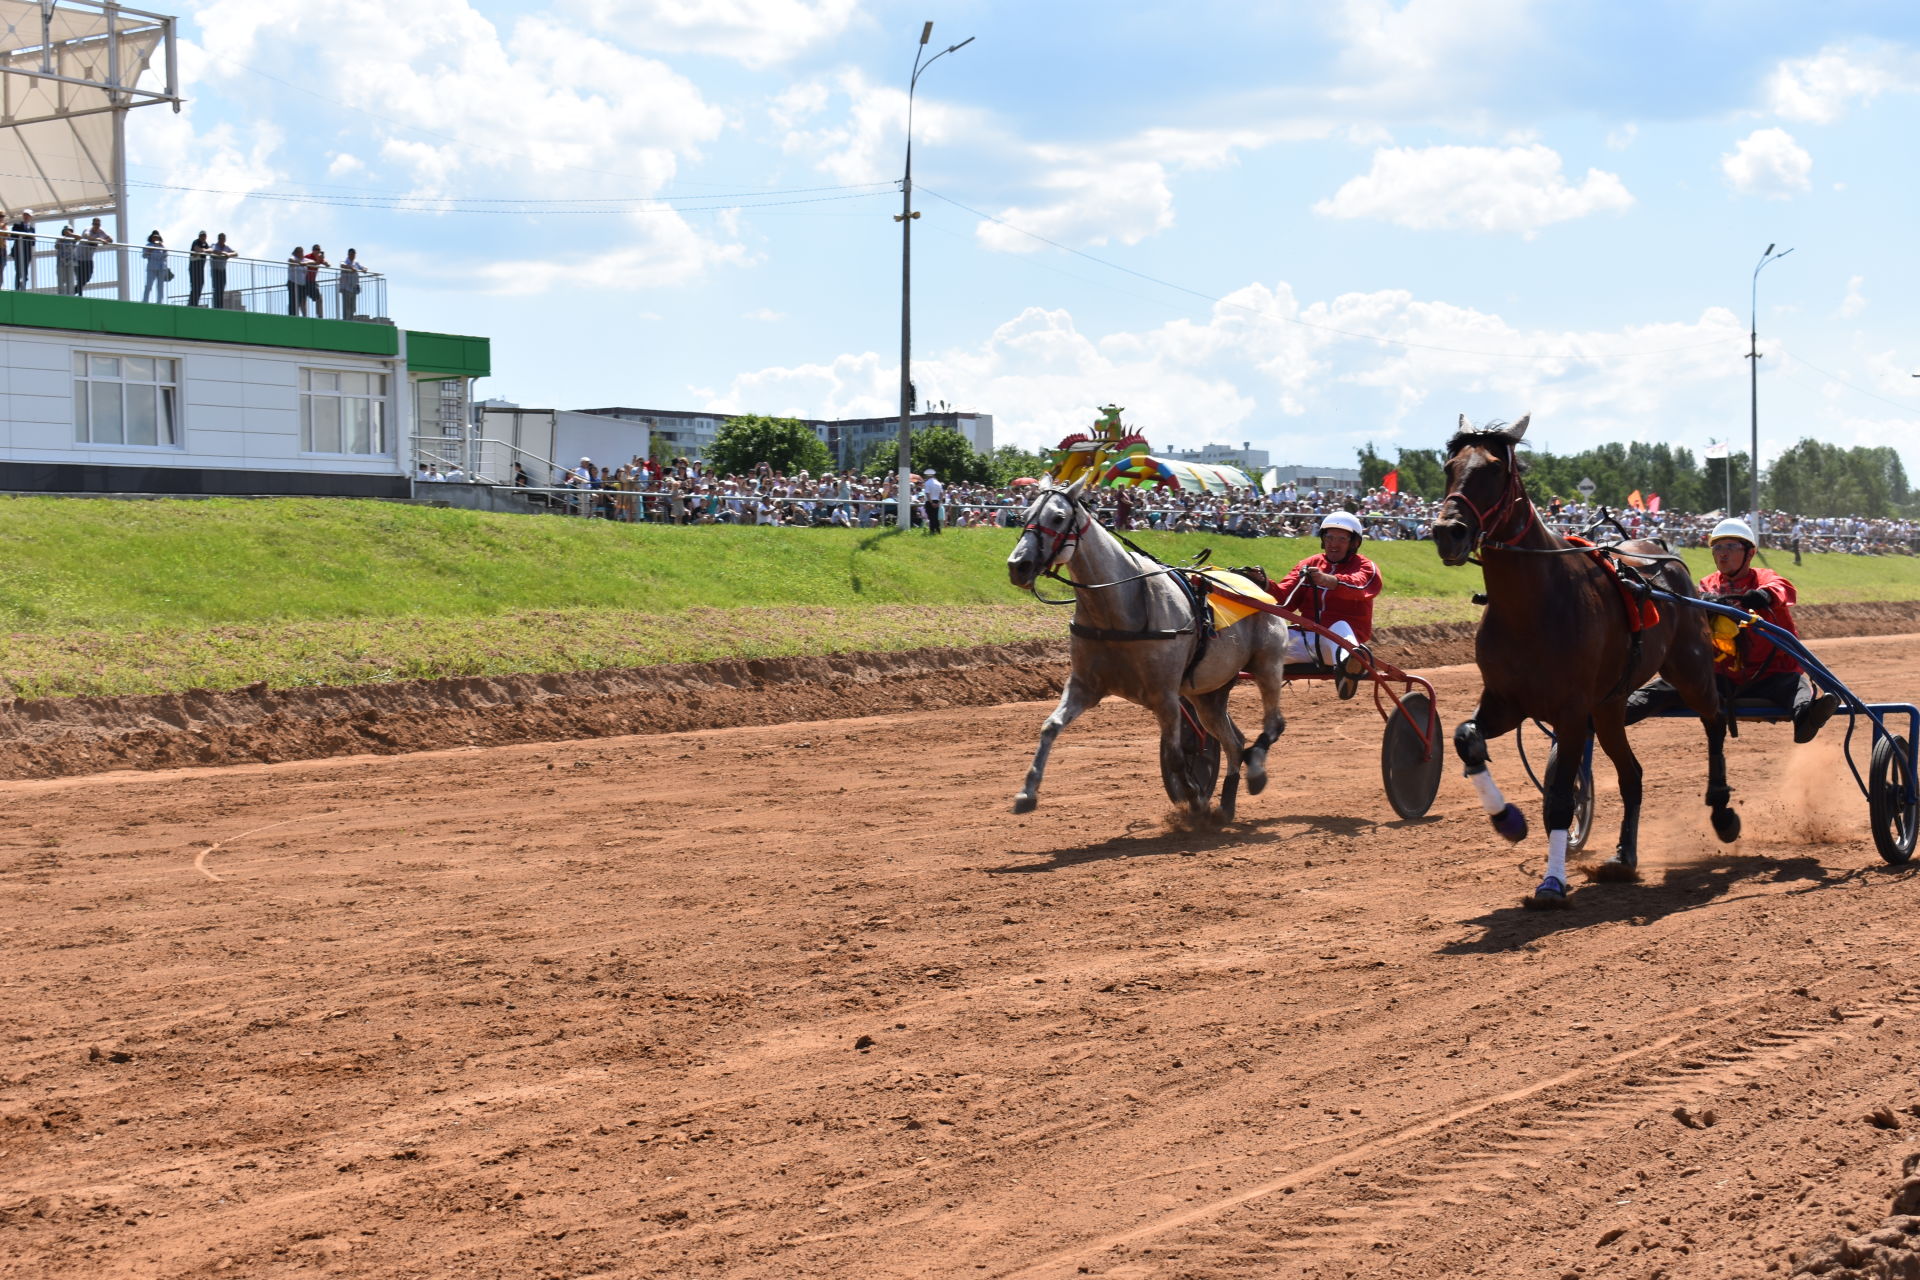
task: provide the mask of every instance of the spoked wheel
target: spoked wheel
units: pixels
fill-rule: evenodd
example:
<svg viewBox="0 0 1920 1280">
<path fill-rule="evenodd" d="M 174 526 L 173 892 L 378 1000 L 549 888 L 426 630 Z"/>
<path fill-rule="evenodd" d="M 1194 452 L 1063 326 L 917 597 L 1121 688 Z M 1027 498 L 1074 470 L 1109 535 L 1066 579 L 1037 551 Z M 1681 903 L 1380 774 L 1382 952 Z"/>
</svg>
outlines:
<svg viewBox="0 0 1920 1280">
<path fill-rule="evenodd" d="M 1594 786 L 1590 759 L 1587 759 L 1575 780 L 1574 799 L 1574 812 L 1569 834 L 1568 850 L 1570 854 L 1582 852 L 1592 830 L 1594 803 Z"/>
<path fill-rule="evenodd" d="M 1384 788 L 1391 807 L 1402 819 L 1415 819 L 1426 815 L 1437 793 L 1443 760 L 1437 713 L 1427 695 L 1416 692 L 1406 695 L 1387 723 L 1383 738 L 1381 763 Z"/>
<path fill-rule="evenodd" d="M 1904 865 L 1912 856 L 1920 826 L 1920 796 L 1916 796 L 1914 775 L 1911 766 L 1911 741 L 1884 732 L 1876 739 L 1871 758 L 1868 793 L 1870 823 L 1876 847 L 1887 864 Z"/>
</svg>

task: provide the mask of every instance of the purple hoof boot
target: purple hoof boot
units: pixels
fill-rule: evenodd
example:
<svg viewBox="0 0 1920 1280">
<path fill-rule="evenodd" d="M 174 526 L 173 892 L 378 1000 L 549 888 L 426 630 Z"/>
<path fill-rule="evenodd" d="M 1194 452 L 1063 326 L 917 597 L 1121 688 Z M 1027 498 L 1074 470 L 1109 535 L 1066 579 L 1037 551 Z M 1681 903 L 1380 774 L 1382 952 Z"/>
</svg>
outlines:
<svg viewBox="0 0 1920 1280">
<path fill-rule="evenodd" d="M 1546 876 L 1530 897 L 1523 900 L 1525 906 L 1531 909 L 1565 909 L 1568 905 L 1568 885 L 1558 877 Z"/>
<path fill-rule="evenodd" d="M 1519 842 L 1527 836 L 1528 825 L 1524 816 L 1514 804 L 1508 803 L 1499 815 L 1490 815 L 1490 821 L 1497 832 L 1508 841 Z"/>
</svg>

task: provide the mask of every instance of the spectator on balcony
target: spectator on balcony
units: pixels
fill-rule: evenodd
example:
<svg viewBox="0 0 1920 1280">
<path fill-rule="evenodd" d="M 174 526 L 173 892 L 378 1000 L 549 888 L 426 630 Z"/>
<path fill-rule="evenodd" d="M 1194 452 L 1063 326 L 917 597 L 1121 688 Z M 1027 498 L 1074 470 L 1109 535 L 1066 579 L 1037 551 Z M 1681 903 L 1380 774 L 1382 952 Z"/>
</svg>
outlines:
<svg viewBox="0 0 1920 1280">
<path fill-rule="evenodd" d="M 306 258 L 306 272 L 301 293 L 301 314 L 306 314 L 306 302 L 312 301 L 315 318 L 324 318 L 324 308 L 319 283 L 320 269 L 329 265 L 320 245 L 314 244 Z"/>
<path fill-rule="evenodd" d="M 189 300 L 187 304 L 191 307 L 199 307 L 204 289 L 208 254 L 212 250 L 207 231 L 203 229 L 191 243 L 189 250 Z"/>
<path fill-rule="evenodd" d="M 350 320 L 356 318 L 357 300 L 361 286 L 360 275 L 367 270 L 357 258 L 357 249 L 350 248 L 338 271 L 338 284 L 341 318 Z"/>
<path fill-rule="evenodd" d="M 57 274 L 57 292 L 62 295 L 76 294 L 75 279 L 76 253 L 80 240 L 72 225 L 68 224 L 62 228 L 55 247 Z"/>
<path fill-rule="evenodd" d="M 168 267 L 168 254 L 161 232 L 157 229 L 151 232 L 141 253 L 145 264 L 145 281 L 142 294 L 142 302 L 165 303 L 165 285 L 172 275 Z"/>
<path fill-rule="evenodd" d="M 23 209 L 18 217 L 9 227 L 12 237 L 10 250 L 14 265 L 14 289 L 21 290 L 30 287 L 37 236 L 32 209 Z"/>
<path fill-rule="evenodd" d="M 303 246 L 295 245 L 287 261 L 288 272 L 286 285 L 287 293 L 287 316 L 305 315 L 305 301 L 303 294 L 307 264 Z"/>
<path fill-rule="evenodd" d="M 80 236 L 77 260 L 75 294 L 82 297 L 91 280 L 94 271 L 95 255 L 100 246 L 112 243 L 112 238 L 101 225 L 100 219 L 96 217 L 92 221 L 89 229 Z"/>
<path fill-rule="evenodd" d="M 226 285 L 228 262 L 238 254 L 227 242 L 227 233 L 218 233 L 215 243 L 208 252 L 211 268 L 211 282 L 212 304 L 215 308 L 223 308 L 226 304 Z"/>
</svg>

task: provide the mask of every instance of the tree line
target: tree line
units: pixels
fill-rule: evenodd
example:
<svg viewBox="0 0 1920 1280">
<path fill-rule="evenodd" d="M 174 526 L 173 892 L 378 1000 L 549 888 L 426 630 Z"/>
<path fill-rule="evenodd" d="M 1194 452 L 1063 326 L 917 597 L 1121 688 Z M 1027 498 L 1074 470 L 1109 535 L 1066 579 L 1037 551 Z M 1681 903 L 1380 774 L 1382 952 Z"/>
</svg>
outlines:
<svg viewBox="0 0 1920 1280">
<path fill-rule="evenodd" d="M 1722 508 L 1743 512 L 1747 507 L 1751 472 L 1748 453 L 1740 452 L 1723 459 L 1698 458 L 1685 446 L 1636 442 L 1605 444 L 1573 454 L 1526 451 L 1529 492 L 1542 501 L 1555 495 L 1567 501 L 1581 501 L 1580 483 L 1589 478 L 1595 486 L 1591 501 L 1617 508 L 1626 506 L 1629 495 L 1637 491 L 1646 499 L 1658 493 L 1664 509 L 1699 512 Z M 1761 506 L 1808 516 L 1857 516 L 1869 518 L 1920 514 L 1920 494 L 1909 488 L 1898 452 L 1887 446 L 1847 448 L 1805 438 L 1781 455 L 1761 477 Z M 1445 495 L 1444 460 L 1439 450 L 1400 448 L 1390 461 L 1370 443 L 1357 450 L 1364 486 L 1379 486 L 1389 472 L 1397 471 L 1400 490 L 1435 500 Z"/>
</svg>

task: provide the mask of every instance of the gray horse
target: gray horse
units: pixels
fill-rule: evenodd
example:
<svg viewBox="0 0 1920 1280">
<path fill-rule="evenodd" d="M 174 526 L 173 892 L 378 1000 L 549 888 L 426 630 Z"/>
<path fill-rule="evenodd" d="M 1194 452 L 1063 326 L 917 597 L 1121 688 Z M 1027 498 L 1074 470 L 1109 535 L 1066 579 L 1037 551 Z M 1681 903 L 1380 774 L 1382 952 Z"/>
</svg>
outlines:
<svg viewBox="0 0 1920 1280">
<path fill-rule="evenodd" d="M 1182 730 L 1182 698 L 1190 703 L 1201 728 L 1225 746 L 1227 774 L 1220 796 L 1220 818 L 1231 821 L 1244 758 L 1249 794 L 1258 795 L 1266 786 L 1266 752 L 1285 727 L 1280 708 L 1287 640 L 1286 624 L 1276 616 L 1257 612 L 1213 636 L 1194 663 L 1199 637 L 1193 599 L 1165 566 L 1130 551 L 1096 520 L 1077 482 L 1067 487 L 1044 484 L 1025 514 L 1023 532 L 1008 559 L 1011 583 L 1029 591 L 1049 567 L 1073 578 L 1077 603 L 1072 622 L 1071 673 L 1058 706 L 1044 723 L 1035 757 L 1012 809 L 1016 813 L 1032 812 L 1054 738 L 1074 719 L 1109 695 L 1118 695 L 1153 712 L 1160 728 L 1162 780 L 1172 802 L 1204 817 L 1209 806 L 1210 775 L 1195 774 Z M 1264 716 L 1262 734 L 1248 747 L 1227 712 L 1228 695 L 1243 669 L 1253 676 L 1263 698 Z"/>
</svg>

